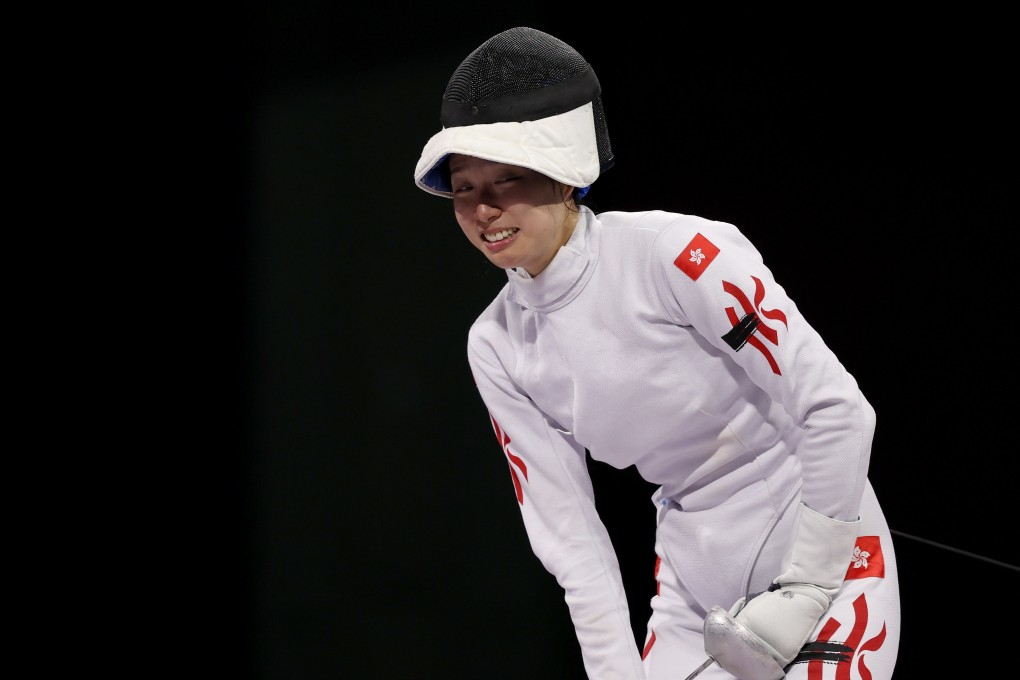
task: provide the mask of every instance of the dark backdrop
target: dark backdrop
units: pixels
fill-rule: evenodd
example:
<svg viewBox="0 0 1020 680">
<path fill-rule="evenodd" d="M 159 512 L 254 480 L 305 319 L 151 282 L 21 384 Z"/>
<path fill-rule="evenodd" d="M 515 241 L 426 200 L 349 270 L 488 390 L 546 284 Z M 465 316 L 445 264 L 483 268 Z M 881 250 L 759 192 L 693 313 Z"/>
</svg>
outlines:
<svg viewBox="0 0 1020 680">
<path fill-rule="evenodd" d="M 990 663 L 987 644 L 1001 639 L 995 621 L 1016 602 L 1018 579 L 1014 503 L 1016 444 L 1010 444 L 1017 369 L 1013 334 L 1016 143 L 1001 16 L 917 14 L 786 14 L 756 10 L 610 10 L 529 2 L 504 5 L 348 6 L 311 0 L 267 1 L 237 12 L 224 32 L 207 114 L 218 132 L 202 168 L 216 179 L 215 228 L 206 238 L 211 316 L 205 355 L 212 367 L 199 388 L 213 439 L 202 477 L 214 506 L 200 560 L 215 594 L 200 622 L 216 670 L 233 677 L 273 680 L 336 678 L 584 678 L 562 592 L 529 551 L 504 461 L 465 362 L 466 331 L 506 278 L 464 242 L 447 202 L 415 189 L 411 175 L 422 146 L 439 127 L 438 108 L 447 79 L 462 58 L 490 35 L 516 24 L 539 28 L 566 40 L 593 64 L 599 76 L 616 163 L 590 194 L 596 209 L 666 209 L 735 223 L 756 243 L 788 292 L 857 379 L 879 416 L 870 476 L 896 534 L 903 601 L 903 629 L 897 678 L 948 677 Z M 633 473 L 591 464 L 599 503 L 621 558 L 639 641 L 653 588 L 651 489 Z"/>
</svg>

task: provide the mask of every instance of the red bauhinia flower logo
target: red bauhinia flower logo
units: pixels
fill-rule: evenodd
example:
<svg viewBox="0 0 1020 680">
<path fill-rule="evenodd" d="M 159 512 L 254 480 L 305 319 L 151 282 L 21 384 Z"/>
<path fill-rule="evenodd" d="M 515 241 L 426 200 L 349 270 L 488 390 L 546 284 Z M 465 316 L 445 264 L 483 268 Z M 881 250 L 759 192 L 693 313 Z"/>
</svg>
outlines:
<svg viewBox="0 0 1020 680">
<path fill-rule="evenodd" d="M 845 578 L 849 580 L 870 577 L 884 577 L 884 558 L 881 547 L 879 536 L 872 535 L 858 537 Z"/>
<path fill-rule="evenodd" d="M 674 260 L 674 265 L 692 279 L 696 281 L 712 262 L 721 250 L 699 232 L 698 232 Z"/>
</svg>

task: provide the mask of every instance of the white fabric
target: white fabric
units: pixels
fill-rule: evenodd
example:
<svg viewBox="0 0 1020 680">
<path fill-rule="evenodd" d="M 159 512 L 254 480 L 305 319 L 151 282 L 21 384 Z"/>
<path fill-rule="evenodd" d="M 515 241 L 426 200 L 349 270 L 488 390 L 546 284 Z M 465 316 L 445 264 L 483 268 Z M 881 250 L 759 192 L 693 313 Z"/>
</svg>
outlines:
<svg viewBox="0 0 1020 680">
<path fill-rule="evenodd" d="M 508 271 L 508 283 L 472 326 L 467 354 L 475 380 L 521 486 L 520 509 L 534 552 L 563 588 L 590 679 L 643 679 L 616 555 L 596 510 L 583 452 L 620 469 L 633 465 L 645 479 L 660 486 L 654 500 L 672 509 L 668 533 L 673 564 L 702 617 L 713 604 L 728 607 L 752 584 L 763 588 L 778 572 L 754 573 L 759 560 L 778 564 L 787 547 L 789 524 L 780 522 L 796 496 L 826 516 L 849 520 L 858 517 L 874 429 L 874 412 L 855 382 L 775 280 L 754 246 L 732 225 L 663 211 L 595 214 L 586 207 L 571 238 L 539 277 L 525 278 Z M 741 295 L 755 306 L 764 325 L 736 352 L 722 338 L 733 329 L 732 311 L 743 317 Z M 698 233 L 720 250 L 713 260 L 690 248 Z M 680 269 L 702 256 L 696 280 Z"/>
<path fill-rule="evenodd" d="M 599 176 L 600 168 L 592 102 L 567 112 L 534 121 L 495 123 L 446 128 L 437 133 L 426 143 L 415 169 L 414 176 L 416 184 L 425 191 L 440 196 L 451 197 L 452 193 L 437 186 L 431 173 L 449 154 L 456 153 L 532 169 L 570 186 L 583 187 L 591 185 Z"/>
</svg>

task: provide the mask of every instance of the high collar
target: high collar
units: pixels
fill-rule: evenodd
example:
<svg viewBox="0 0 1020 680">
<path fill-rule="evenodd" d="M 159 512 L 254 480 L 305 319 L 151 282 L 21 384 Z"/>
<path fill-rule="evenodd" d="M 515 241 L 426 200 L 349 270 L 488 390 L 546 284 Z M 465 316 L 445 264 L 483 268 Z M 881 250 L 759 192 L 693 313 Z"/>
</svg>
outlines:
<svg viewBox="0 0 1020 680">
<path fill-rule="evenodd" d="M 522 269 L 506 269 L 510 285 L 508 297 L 512 301 L 536 312 L 551 312 L 565 305 L 577 296 L 591 278 L 598 259 L 599 241 L 595 227 L 596 218 L 589 208 L 581 206 L 578 221 L 568 241 L 558 251 L 547 267 L 536 277 L 532 278 Z"/>
</svg>

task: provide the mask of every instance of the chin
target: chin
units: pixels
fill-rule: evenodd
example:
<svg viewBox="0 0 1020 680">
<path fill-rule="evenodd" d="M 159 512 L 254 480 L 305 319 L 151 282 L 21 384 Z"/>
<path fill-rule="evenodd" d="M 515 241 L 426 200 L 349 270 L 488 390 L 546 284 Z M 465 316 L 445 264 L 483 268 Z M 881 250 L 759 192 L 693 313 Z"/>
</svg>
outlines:
<svg viewBox="0 0 1020 680">
<path fill-rule="evenodd" d="M 488 260 L 497 266 L 504 268 L 517 266 L 511 263 L 516 259 L 504 252 L 500 252 L 492 253 L 483 247 L 479 249 Z"/>
</svg>

